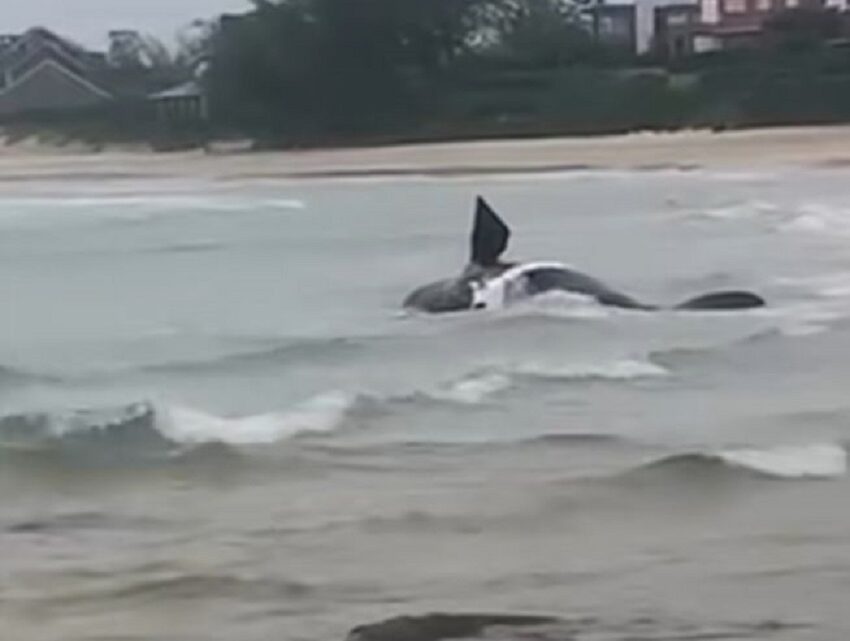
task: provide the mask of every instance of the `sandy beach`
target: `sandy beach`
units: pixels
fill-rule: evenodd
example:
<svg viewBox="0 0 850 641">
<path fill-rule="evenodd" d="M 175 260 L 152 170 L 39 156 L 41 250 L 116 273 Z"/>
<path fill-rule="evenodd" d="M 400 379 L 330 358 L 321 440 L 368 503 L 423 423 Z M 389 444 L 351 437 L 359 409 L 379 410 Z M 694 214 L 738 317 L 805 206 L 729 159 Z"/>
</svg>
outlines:
<svg viewBox="0 0 850 641">
<path fill-rule="evenodd" d="M 316 150 L 250 153 L 205 152 L 157 153 L 133 150 L 88 151 L 77 145 L 64 148 L 29 142 L 0 146 L 0 181 L 91 178 L 113 179 L 179 177 L 218 179 L 280 178 L 291 179 L 409 175 L 451 175 L 553 171 L 581 169 L 655 169 L 673 167 L 747 168 L 773 166 L 839 166 L 850 163 L 850 126 L 803 127 L 726 132 L 694 131 L 671 133 L 637 133 L 632 135 L 584 138 L 519 139 Z"/>
</svg>

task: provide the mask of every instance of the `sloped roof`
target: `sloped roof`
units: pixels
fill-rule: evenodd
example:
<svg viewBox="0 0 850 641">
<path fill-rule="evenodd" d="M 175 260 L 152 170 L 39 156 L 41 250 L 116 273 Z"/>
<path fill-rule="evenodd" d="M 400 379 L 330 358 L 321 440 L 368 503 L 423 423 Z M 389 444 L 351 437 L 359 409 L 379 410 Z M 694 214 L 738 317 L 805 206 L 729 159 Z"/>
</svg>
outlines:
<svg viewBox="0 0 850 641">
<path fill-rule="evenodd" d="M 6 82 L 0 93 L 0 112 L 11 113 L 33 110 L 50 110 L 81 107 L 98 103 L 111 98 L 110 93 L 99 86 L 95 79 L 100 68 L 98 64 L 98 54 L 89 51 L 77 44 L 41 27 L 35 27 L 16 38 L 7 36 L 5 47 L 0 48 L 0 72 L 4 72 Z"/>
<path fill-rule="evenodd" d="M 52 59 L 48 58 L 22 76 L 14 83 L 0 91 L 0 114 L 11 114 L 35 111 L 73 109 L 90 107 L 110 99 L 110 95 L 84 78 L 74 73 Z"/>
<path fill-rule="evenodd" d="M 70 40 L 60 36 L 49 30 L 42 27 L 35 27 L 28 30 L 17 38 L 10 37 L 10 44 L 0 49 L 0 68 L 16 67 L 24 60 L 29 59 L 35 50 L 42 49 L 49 50 L 73 60 L 76 64 L 86 66 L 92 62 L 99 55 L 94 52 L 89 51 L 80 45 Z M 41 46 L 35 49 L 29 48 L 34 42 Z"/>
</svg>

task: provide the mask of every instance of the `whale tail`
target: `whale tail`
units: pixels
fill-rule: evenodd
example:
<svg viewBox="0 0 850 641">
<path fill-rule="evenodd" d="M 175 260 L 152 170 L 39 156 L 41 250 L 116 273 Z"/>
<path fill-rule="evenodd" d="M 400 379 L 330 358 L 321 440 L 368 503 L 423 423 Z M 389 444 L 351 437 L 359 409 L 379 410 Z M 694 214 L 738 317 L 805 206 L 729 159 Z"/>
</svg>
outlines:
<svg viewBox="0 0 850 641">
<path fill-rule="evenodd" d="M 701 311 L 727 311 L 751 309 L 763 307 L 767 304 L 764 299 L 756 294 L 748 291 L 731 290 L 714 292 L 698 296 L 676 305 L 674 309 L 678 310 Z"/>
<path fill-rule="evenodd" d="M 510 236 L 510 230 L 507 225 L 480 195 L 476 200 L 476 208 L 472 232 L 470 240 L 470 263 L 482 267 L 492 267 L 498 265 L 499 259 L 506 249 Z"/>
</svg>

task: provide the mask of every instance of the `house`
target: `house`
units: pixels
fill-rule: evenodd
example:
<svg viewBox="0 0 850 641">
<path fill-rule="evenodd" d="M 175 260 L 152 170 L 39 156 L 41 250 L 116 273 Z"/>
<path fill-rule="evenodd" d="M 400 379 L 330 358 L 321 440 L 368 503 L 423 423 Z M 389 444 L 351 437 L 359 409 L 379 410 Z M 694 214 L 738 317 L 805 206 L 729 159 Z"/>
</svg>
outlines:
<svg viewBox="0 0 850 641">
<path fill-rule="evenodd" d="M 43 28 L 33 28 L 23 34 L 0 36 L 0 117 L 30 113 L 39 113 L 92 108 L 111 100 L 112 96 L 99 82 L 98 77 L 107 64 L 104 54 L 90 51 Z"/>
<path fill-rule="evenodd" d="M 783 11 L 800 8 L 829 9 L 844 13 L 848 10 L 848 0 L 701 0 L 700 23 L 695 36 L 694 47 L 697 52 L 703 52 L 752 46 L 761 44 L 765 23 L 771 17 Z"/>
<path fill-rule="evenodd" d="M 601 0 L 589 10 L 593 18 L 595 36 L 600 43 L 619 48 L 626 48 L 632 53 L 638 55 L 660 53 L 666 56 L 688 54 L 692 49 L 692 30 L 699 20 L 699 0 Z"/>
<path fill-rule="evenodd" d="M 595 36 L 600 43 L 630 51 L 637 55 L 654 54 L 667 60 L 695 53 L 759 45 L 764 41 L 764 27 L 769 18 L 789 9 L 808 8 L 835 11 L 841 25 L 838 29 L 842 34 L 850 34 L 850 0 L 600 0 L 588 10 L 593 18 Z"/>
<path fill-rule="evenodd" d="M 636 38 L 635 9 L 634 4 L 626 4 L 598 3 L 592 8 L 593 30 L 596 41 L 609 47 L 630 53 L 635 53 L 637 46 Z"/>
<path fill-rule="evenodd" d="M 670 60 L 693 54 L 695 36 L 700 24 L 700 6 L 691 3 L 670 4 L 655 9 L 655 18 L 653 48 L 656 54 L 664 59 Z"/>
<path fill-rule="evenodd" d="M 199 122 L 208 120 L 209 116 L 208 98 L 201 81 L 196 78 L 175 87 L 150 95 L 149 99 L 154 105 L 157 120 L 162 123 L 174 123 Z"/>
</svg>

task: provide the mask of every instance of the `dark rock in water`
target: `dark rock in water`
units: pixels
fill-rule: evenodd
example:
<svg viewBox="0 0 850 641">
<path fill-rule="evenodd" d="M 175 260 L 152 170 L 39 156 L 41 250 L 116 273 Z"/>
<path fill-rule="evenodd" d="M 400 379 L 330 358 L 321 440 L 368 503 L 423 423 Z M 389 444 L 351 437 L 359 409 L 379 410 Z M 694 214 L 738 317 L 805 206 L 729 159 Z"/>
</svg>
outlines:
<svg viewBox="0 0 850 641">
<path fill-rule="evenodd" d="M 544 616 L 495 614 L 434 614 L 419 616 L 405 616 L 394 618 L 378 623 L 359 626 L 353 629 L 346 641 L 439 641 L 447 639 L 474 638 L 483 636 L 489 628 L 525 628 L 546 626 L 558 623 L 559 619 Z"/>
</svg>

